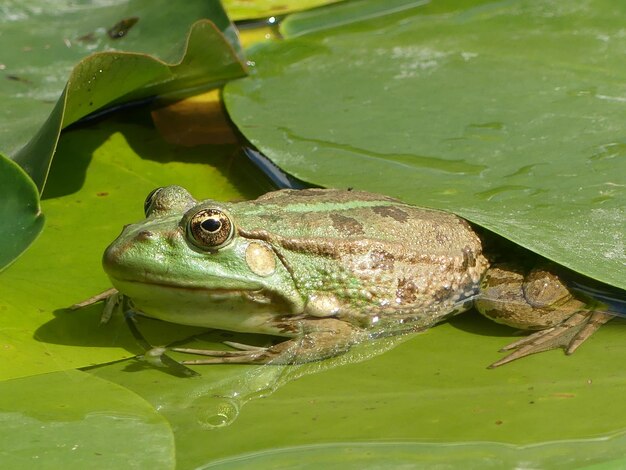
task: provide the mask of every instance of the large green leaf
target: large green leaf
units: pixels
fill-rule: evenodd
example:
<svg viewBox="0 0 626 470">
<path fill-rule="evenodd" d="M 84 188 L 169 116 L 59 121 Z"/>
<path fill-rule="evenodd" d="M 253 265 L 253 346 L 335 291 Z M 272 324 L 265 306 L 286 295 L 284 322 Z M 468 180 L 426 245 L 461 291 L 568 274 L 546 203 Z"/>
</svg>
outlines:
<svg viewBox="0 0 626 470">
<path fill-rule="evenodd" d="M 59 130 L 84 116 L 121 99 L 128 100 L 194 87 L 214 85 L 229 78 L 243 75 L 236 35 L 218 1 L 189 1 L 182 9 L 176 3 L 164 1 L 128 0 L 104 7 L 97 2 L 88 2 L 79 8 L 62 2 L 9 2 L 0 27 L 3 36 L 11 37 L 12 43 L 3 57 L 3 72 L 7 78 L 1 91 L 4 126 L 0 135 L 0 148 L 21 163 L 41 189 L 43 185 Z M 122 38 L 110 38 L 106 30 L 126 18 L 137 18 L 137 22 Z M 203 21 L 192 27 L 193 23 L 208 17 L 212 22 Z M 45 133 L 45 138 L 36 136 Z"/>
<path fill-rule="evenodd" d="M 35 185 L 19 166 L 15 162 L 0 157 L 0 185 L 3 189 L 4 193 L 0 210 L 4 223 L 0 224 L 0 266 L 5 266 L 12 262 L 25 248 L 31 244 L 38 235 L 44 222 L 44 218 L 40 210 L 39 203 L 38 191 Z"/>
<path fill-rule="evenodd" d="M 6 80 L 0 92 L 4 105 L 0 113 L 4 122 L 0 136 L 0 149 L 20 165 L 41 191 L 45 183 L 61 129 L 91 113 L 111 105 L 157 95 L 180 94 L 186 90 L 218 86 L 227 80 L 245 74 L 236 33 L 217 0 L 207 2 L 198 0 L 186 2 L 184 9 L 172 2 L 162 1 L 129 0 L 120 4 L 103 7 L 96 2 L 88 3 L 80 8 L 61 2 L 57 5 L 49 2 L 9 3 L 0 26 L 0 34 L 12 38 L 12 46 L 6 49 L 2 65 Z M 27 175 L 13 173 L 1 177 L 9 182 L 0 186 L 0 200 L 11 199 L 16 203 L 0 207 L 0 219 L 13 221 L 12 229 L 2 247 L 1 267 L 5 266 L 25 249 L 41 226 L 41 219 L 37 219 L 38 209 L 29 198 L 13 192 L 14 185 L 29 186 Z M 105 31 L 121 20 L 135 17 L 139 20 L 122 38 L 112 39 Z"/>
<path fill-rule="evenodd" d="M 244 135 L 280 166 L 301 179 L 324 186 L 353 187 L 379 191 L 413 203 L 451 210 L 563 265 L 615 286 L 626 288 L 624 221 L 626 217 L 626 172 L 624 119 L 626 87 L 622 79 L 626 69 L 621 58 L 626 42 L 622 29 L 626 16 L 626 7 L 602 0 L 565 4 L 546 1 L 486 2 L 485 1 L 437 2 L 391 15 L 255 47 L 251 59 L 257 64 L 252 76 L 229 84 L 224 92 L 228 111 Z M 333 23 L 334 10 L 330 7 L 316 21 Z M 298 29 L 288 21 L 283 30 L 295 35 Z"/>
<path fill-rule="evenodd" d="M 169 423 L 147 403 L 135 394 L 119 386 L 85 373 L 77 371 L 66 371 L 4 382 L 0 384 L 0 460 L 3 468 L 76 469 L 92 468 L 96 469 L 129 468 L 173 469 L 175 456 L 173 436 Z"/>
</svg>

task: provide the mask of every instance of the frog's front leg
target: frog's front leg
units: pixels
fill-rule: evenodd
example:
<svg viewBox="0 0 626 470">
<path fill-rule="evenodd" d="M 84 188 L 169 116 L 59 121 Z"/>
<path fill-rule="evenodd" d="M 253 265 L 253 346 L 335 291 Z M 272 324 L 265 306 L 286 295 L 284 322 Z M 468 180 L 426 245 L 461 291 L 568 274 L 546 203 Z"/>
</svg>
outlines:
<svg viewBox="0 0 626 470">
<path fill-rule="evenodd" d="M 607 312 L 593 309 L 589 304 L 575 297 L 562 280 L 548 267 L 538 267 L 525 274 L 521 269 L 508 265 L 497 265 L 490 268 L 481 283 L 481 293 L 475 304 L 478 311 L 485 316 L 497 322 L 516 328 L 539 331 L 504 347 L 502 351 L 515 351 L 504 358 L 492 364 L 490 369 L 535 353 L 563 347 L 567 354 L 571 354 L 603 324 L 614 317 Z"/>
<path fill-rule="evenodd" d="M 228 351 L 181 348 L 172 348 L 173 351 L 208 356 L 204 359 L 181 361 L 187 365 L 214 364 L 263 364 L 267 363 L 280 364 L 296 364 L 316 361 L 344 353 L 354 344 L 358 341 L 363 332 L 349 323 L 333 318 L 322 318 L 318 319 L 299 319 L 277 320 L 267 325 L 279 331 L 289 329 L 294 332 L 294 337 L 270 347 L 258 347 L 243 345 L 236 343 L 225 343 L 237 349 Z"/>
</svg>

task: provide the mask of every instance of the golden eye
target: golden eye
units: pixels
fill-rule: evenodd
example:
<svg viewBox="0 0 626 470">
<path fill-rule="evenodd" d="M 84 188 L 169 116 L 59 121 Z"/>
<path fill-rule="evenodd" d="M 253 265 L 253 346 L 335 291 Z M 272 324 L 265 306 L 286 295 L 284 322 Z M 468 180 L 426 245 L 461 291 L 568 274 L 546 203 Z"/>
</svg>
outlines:
<svg viewBox="0 0 626 470">
<path fill-rule="evenodd" d="M 228 215 L 219 209 L 212 208 L 210 209 L 203 209 L 199 211 L 190 218 L 187 227 L 188 238 L 198 247 L 204 249 L 217 249 L 222 247 L 229 243 L 232 239 L 234 234 L 234 227 Z"/>
<path fill-rule="evenodd" d="M 160 187 L 151 191 L 144 201 L 144 213 L 146 217 L 149 215 L 153 202 L 157 195 L 157 194 L 164 188 Z"/>
</svg>

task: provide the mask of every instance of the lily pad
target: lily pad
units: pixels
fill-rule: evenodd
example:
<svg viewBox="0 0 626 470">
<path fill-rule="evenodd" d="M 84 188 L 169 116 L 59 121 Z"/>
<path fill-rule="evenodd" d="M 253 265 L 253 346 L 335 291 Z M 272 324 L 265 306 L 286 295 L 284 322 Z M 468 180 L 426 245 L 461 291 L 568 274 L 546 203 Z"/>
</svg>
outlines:
<svg viewBox="0 0 626 470">
<path fill-rule="evenodd" d="M 66 371 L 4 382 L 0 384 L 0 416 L 1 430 L 0 451 L 3 468 L 77 469 L 84 468 L 106 469 L 117 468 L 174 469 L 175 454 L 172 430 L 168 422 L 140 397 L 124 388 L 86 373 L 78 371 Z"/>
<path fill-rule="evenodd" d="M 0 32 L 14 40 L 3 59 L 2 72 L 7 79 L 0 95 L 5 105 L 2 112 L 6 123 L 0 134 L 0 149 L 21 166 L 41 192 L 44 186 L 61 129 L 89 114 L 108 106 L 164 94 L 181 94 L 184 90 L 215 87 L 227 80 L 245 74 L 236 32 L 218 2 L 191 2 L 181 9 L 171 2 L 147 2 L 133 0 L 104 8 L 93 2 L 85 8 L 75 8 L 62 4 L 60 9 L 48 2 L 8 5 L 4 24 L 0 24 Z M 14 222 L 11 238 L 2 248 L 3 267 L 25 249 L 41 226 L 41 221 L 34 222 L 39 212 L 30 200 L 10 192 L 15 184 L 27 187 L 26 174 L 11 175 L 18 183 L 0 186 L 0 199 L 14 199 L 16 204 L 2 207 L 0 218 Z M 128 22 L 124 36 L 111 37 L 111 29 L 121 22 Z"/>
<path fill-rule="evenodd" d="M 227 84 L 224 96 L 230 115 L 243 134 L 279 166 L 302 180 L 328 187 L 352 187 L 385 193 L 415 204 L 449 210 L 576 271 L 621 288 L 626 288 L 625 262 L 626 174 L 624 118 L 626 89 L 621 78 L 626 72 L 621 58 L 626 42 L 621 30 L 626 17 L 626 7 L 610 6 L 600 0 L 565 5 L 544 0 L 511 2 L 461 1 L 431 4 L 335 28 L 257 46 L 251 53 L 256 66 L 250 77 Z M 317 20 L 332 23 L 334 12 L 330 6 Z M 293 31 L 288 21 L 283 30 Z"/>
<path fill-rule="evenodd" d="M 2 211 L 6 214 L 10 214 L 11 218 L 4 218 L 6 222 L 0 225 L 0 266 L 5 266 L 11 263 L 23 251 L 25 247 L 30 245 L 39 234 L 44 222 L 44 217 L 40 210 L 38 190 L 32 181 L 15 162 L 0 157 L 0 185 L 6 193 L 3 199 Z"/>
<path fill-rule="evenodd" d="M 125 101 L 202 85 L 216 85 L 220 80 L 244 74 L 239 57 L 240 51 L 235 31 L 218 2 L 191 2 L 183 9 L 167 1 L 149 2 L 131 0 L 103 7 L 94 2 L 78 9 L 63 2 L 31 2 L 27 5 L 15 3 L 7 7 L 4 24 L 0 24 L 2 34 L 12 38 L 12 46 L 3 57 L 3 74 L 7 79 L 2 90 L 3 110 L 6 123 L 0 135 L 0 145 L 5 154 L 13 157 L 25 168 L 39 187 L 43 187 L 52 151 L 42 152 L 43 148 L 54 150 L 55 141 L 49 142 L 54 133 L 42 142 L 34 142 L 33 136 L 54 127 L 63 128 L 84 116 L 121 99 Z M 136 18 L 136 24 L 122 37 L 110 37 L 109 29 L 122 20 Z M 62 108 L 53 113 L 54 106 Z"/>
<path fill-rule="evenodd" d="M 516 446 L 499 443 L 453 443 L 449 442 L 435 443 L 411 442 L 378 442 L 332 443 L 272 449 L 213 461 L 201 468 L 208 469 L 216 468 L 245 470 L 271 467 L 276 468 L 298 468 L 303 470 L 331 467 L 341 461 L 341 469 L 354 470 L 365 468 L 431 468 L 435 466 L 451 469 L 477 468 L 486 469 L 519 468 L 531 464 L 541 467 L 555 469 L 577 467 L 583 462 L 588 463 L 588 468 L 622 468 L 626 461 L 620 454 L 619 446 L 624 444 L 626 440 L 623 436 L 595 441 L 554 442 L 528 446 Z"/>
</svg>

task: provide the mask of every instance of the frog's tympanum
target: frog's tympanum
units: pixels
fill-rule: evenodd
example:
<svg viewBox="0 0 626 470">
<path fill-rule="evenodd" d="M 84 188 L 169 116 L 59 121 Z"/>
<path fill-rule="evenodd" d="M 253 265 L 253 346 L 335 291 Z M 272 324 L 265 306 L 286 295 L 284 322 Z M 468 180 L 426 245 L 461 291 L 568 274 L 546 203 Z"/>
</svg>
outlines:
<svg viewBox="0 0 626 470">
<path fill-rule="evenodd" d="M 505 348 L 515 351 L 493 366 L 533 353 L 563 346 L 569 354 L 611 316 L 603 312 L 593 311 L 571 293 L 559 277 L 547 269 L 538 268 L 526 273 L 506 265 L 489 265 L 480 238 L 466 221 L 449 213 L 410 206 L 389 197 L 364 192 L 326 189 L 282 190 L 269 193 L 253 201 L 227 203 L 211 200 L 197 201 L 182 187 L 170 186 L 154 190 L 145 201 L 145 220 L 126 226 L 120 236 L 105 250 L 103 265 L 117 291 L 113 296 L 126 298 L 137 313 L 173 323 L 282 336 L 286 340 L 268 348 L 237 345 L 237 351 L 181 351 L 200 353 L 210 357 L 185 363 L 296 363 L 316 360 L 340 354 L 365 337 L 425 329 L 473 306 L 492 320 L 519 328 L 539 331 Z"/>
</svg>

